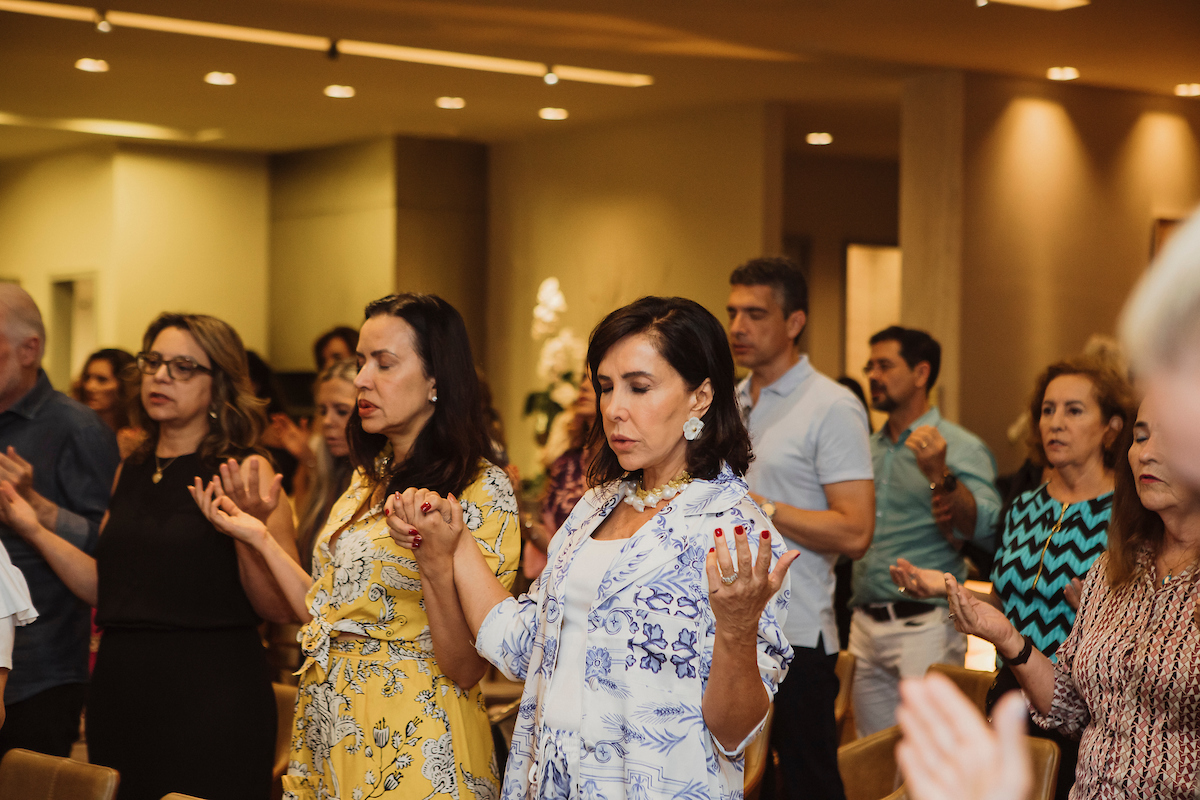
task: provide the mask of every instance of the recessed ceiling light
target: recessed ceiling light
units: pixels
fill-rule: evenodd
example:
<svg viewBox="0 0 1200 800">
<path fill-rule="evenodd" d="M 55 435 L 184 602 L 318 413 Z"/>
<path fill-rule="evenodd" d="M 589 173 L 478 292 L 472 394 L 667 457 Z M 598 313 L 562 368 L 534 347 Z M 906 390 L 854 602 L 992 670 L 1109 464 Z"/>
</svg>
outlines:
<svg viewBox="0 0 1200 800">
<path fill-rule="evenodd" d="M 1195 97 L 1200 96 L 1200 83 L 1191 83 L 1189 84 L 1177 84 L 1173 92 L 1178 96 L 1185 97 Z"/>
<path fill-rule="evenodd" d="M 808 144 L 817 146 L 828 145 L 833 142 L 833 138 L 831 134 L 826 132 L 812 132 L 806 135 L 805 139 Z"/>
<path fill-rule="evenodd" d="M 546 120 L 565 120 L 568 116 L 568 110 L 561 108 L 546 107 L 540 109 L 538 113 L 539 117 Z"/>
<path fill-rule="evenodd" d="M 86 72 L 100 73 L 109 71 L 109 65 L 104 59 L 81 58 L 75 62 L 75 68 Z"/>
<path fill-rule="evenodd" d="M 976 3 L 977 7 L 983 7 L 987 5 L 989 1 L 990 0 L 976 0 Z"/>
<path fill-rule="evenodd" d="M 559 77 L 556 73 L 552 71 L 548 71 L 543 77 L 544 82 L 549 85 L 556 85 L 559 81 Z"/>
<path fill-rule="evenodd" d="M 96 26 L 97 31 L 104 33 L 111 32 L 113 28 L 112 24 L 105 18 L 101 17 L 97 23 Z"/>
<path fill-rule="evenodd" d="M 436 106 L 443 109 L 461 109 L 465 107 L 465 99 L 461 97 L 456 97 L 444 96 L 436 99 L 435 102 Z"/>
<path fill-rule="evenodd" d="M 334 84 L 325 87 L 324 92 L 325 95 L 332 98 L 351 98 L 355 96 L 356 92 L 352 86 Z"/>
<path fill-rule="evenodd" d="M 1056 81 L 1071 81 L 1079 78 L 1080 74 L 1077 68 L 1066 66 L 1064 67 L 1052 67 L 1047 70 L 1047 78 Z"/>
<path fill-rule="evenodd" d="M 236 75 L 230 72 L 211 71 L 205 75 L 204 80 L 207 84 L 222 86 L 228 86 L 236 84 Z"/>
<path fill-rule="evenodd" d="M 1090 4 L 1090 0 L 989 0 L 992 2 L 1010 5 L 1020 6 L 1044 10 L 1058 11 L 1085 6 Z M 983 5 L 986 3 L 980 3 L 977 1 L 977 5 Z"/>
</svg>

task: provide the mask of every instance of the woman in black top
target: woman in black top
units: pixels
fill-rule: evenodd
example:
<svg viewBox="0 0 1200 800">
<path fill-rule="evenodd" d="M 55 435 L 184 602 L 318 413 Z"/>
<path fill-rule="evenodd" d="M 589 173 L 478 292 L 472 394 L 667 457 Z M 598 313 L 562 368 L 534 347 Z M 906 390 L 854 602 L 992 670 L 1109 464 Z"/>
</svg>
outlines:
<svg viewBox="0 0 1200 800">
<path fill-rule="evenodd" d="M 186 489 L 198 477 L 207 481 L 229 457 L 242 459 L 248 484 L 238 498 L 260 513 L 283 548 L 295 559 L 292 523 L 288 503 L 275 503 L 281 484 L 255 446 L 266 421 L 248 383 L 245 355 L 238 334 L 222 321 L 207 316 L 163 314 L 149 326 L 137 364 L 142 373 L 140 422 L 148 441 L 122 465 L 94 559 L 44 530 L 15 494 L 0 491 L 0 512 L 14 520 L 13 528 L 34 545 L 76 595 L 97 606 L 97 622 L 105 628 L 90 692 L 87 725 L 90 760 L 121 771 L 119 800 L 155 800 L 172 791 L 221 800 L 262 800 L 270 790 L 276 715 L 265 654 L 255 628 L 262 618 L 284 623 L 294 617 L 262 561 L 251 550 L 218 532 L 202 515 Z M 259 497 L 261 476 L 267 497 Z"/>
</svg>

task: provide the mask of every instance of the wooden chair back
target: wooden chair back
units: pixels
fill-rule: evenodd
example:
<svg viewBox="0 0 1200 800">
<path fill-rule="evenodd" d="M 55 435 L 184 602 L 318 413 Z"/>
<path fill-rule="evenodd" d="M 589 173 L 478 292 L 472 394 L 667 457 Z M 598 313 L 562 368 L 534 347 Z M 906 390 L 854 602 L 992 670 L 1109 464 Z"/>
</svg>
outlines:
<svg viewBox="0 0 1200 800">
<path fill-rule="evenodd" d="M 774 708 L 772 703 L 769 709 L 767 719 L 764 728 L 758 737 L 748 745 L 745 751 L 744 768 L 744 794 L 745 800 L 758 800 L 762 783 L 766 770 L 773 767 L 770 746 L 770 737 L 773 720 Z"/>
<path fill-rule="evenodd" d="M 997 672 L 985 672 L 948 664 L 934 663 L 928 668 L 927 673 L 937 672 L 950 679 L 976 706 L 981 714 L 986 714 L 986 701 L 987 695 L 996 678 Z"/>
<path fill-rule="evenodd" d="M 880 800 L 894 793 L 899 787 L 901 782 L 895 758 L 895 747 L 901 737 L 899 726 L 893 726 L 842 746 L 838 749 L 838 764 L 844 787 L 846 800 Z"/>
<path fill-rule="evenodd" d="M 855 669 L 855 657 L 847 651 L 843 650 L 838 653 L 835 671 L 839 681 L 839 689 L 835 702 L 835 719 L 837 727 L 839 744 L 846 744 L 857 738 L 853 716 L 852 699 L 852 687 Z"/>
<path fill-rule="evenodd" d="M 114 800 L 119 782 L 119 774 L 115 769 L 17 748 L 9 750 L 0 762 L 0 800 Z"/>
</svg>

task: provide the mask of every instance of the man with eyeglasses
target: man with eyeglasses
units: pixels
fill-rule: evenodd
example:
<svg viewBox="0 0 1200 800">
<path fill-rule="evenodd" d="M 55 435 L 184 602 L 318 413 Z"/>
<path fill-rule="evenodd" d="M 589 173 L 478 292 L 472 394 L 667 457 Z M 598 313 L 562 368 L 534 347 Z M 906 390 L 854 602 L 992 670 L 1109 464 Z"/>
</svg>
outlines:
<svg viewBox="0 0 1200 800">
<path fill-rule="evenodd" d="M 0 481 L 8 481 L 32 506 L 44 527 L 88 553 L 94 550 L 102 517 L 106 511 L 119 456 L 115 434 L 90 409 L 54 389 L 41 365 L 46 337 L 41 315 L 31 296 L 14 284 L 0 284 Z M 0 501 L 0 541 L 25 578 L 39 618 L 15 631 L 12 667 L 3 695 L 8 714 L 0 731 L 0 754 L 17 747 L 67 757 L 76 738 L 88 679 L 88 646 L 90 639 L 90 608 L 70 591 L 40 555 L 7 527 L 6 507 Z"/>
<path fill-rule="evenodd" d="M 891 580 L 889 569 L 901 557 L 917 566 L 954 574 L 962 582 L 968 571 L 960 550 L 967 539 L 986 549 L 991 549 L 1001 502 L 994 484 L 996 469 L 993 455 L 978 437 L 942 417 L 928 399 L 940 369 L 941 345 L 924 331 L 892 326 L 874 335 L 866 369 L 872 406 L 889 414 L 887 421 L 871 438 L 876 507 L 875 534 L 866 554 L 854 564 L 850 651 L 856 658 L 853 698 L 857 727 L 861 736 L 894 726 L 900 678 L 921 677 L 932 663 L 964 664 L 966 637 L 956 631 L 944 597 L 916 600 L 906 597 Z"/>
</svg>

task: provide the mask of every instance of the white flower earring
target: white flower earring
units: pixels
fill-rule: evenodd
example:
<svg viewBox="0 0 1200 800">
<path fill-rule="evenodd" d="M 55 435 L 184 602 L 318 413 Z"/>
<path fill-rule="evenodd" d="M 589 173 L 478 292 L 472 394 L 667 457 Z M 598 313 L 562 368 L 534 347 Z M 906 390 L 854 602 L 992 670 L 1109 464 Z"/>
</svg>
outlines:
<svg viewBox="0 0 1200 800">
<path fill-rule="evenodd" d="M 703 421 L 699 418 L 693 415 L 683 425 L 684 438 L 689 441 L 693 441 L 699 437 L 703 429 L 704 425 Z"/>
</svg>

